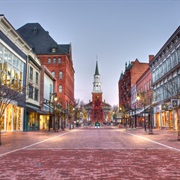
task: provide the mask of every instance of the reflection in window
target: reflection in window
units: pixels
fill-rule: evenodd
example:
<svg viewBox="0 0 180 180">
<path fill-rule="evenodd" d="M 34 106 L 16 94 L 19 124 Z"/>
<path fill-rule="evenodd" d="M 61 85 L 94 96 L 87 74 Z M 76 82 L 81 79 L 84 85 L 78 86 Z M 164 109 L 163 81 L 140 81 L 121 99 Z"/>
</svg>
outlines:
<svg viewBox="0 0 180 180">
<path fill-rule="evenodd" d="M 38 100 L 38 90 L 39 89 L 35 88 L 35 94 L 34 98 L 37 102 Z"/>
<path fill-rule="evenodd" d="M 38 84 L 38 72 L 36 72 L 36 84 Z"/>
<path fill-rule="evenodd" d="M 29 76 L 30 74 L 30 79 L 33 80 L 33 69 L 34 68 L 30 67 L 30 72 Z"/>
<path fill-rule="evenodd" d="M 56 58 L 54 58 L 53 61 L 53 63 L 56 63 Z"/>
<path fill-rule="evenodd" d="M 15 90 L 19 90 L 21 88 L 22 90 L 23 78 L 24 62 L 23 62 L 14 54 L 7 49 L 1 44 L 0 45 L 0 71 L 2 71 L 2 73 L 0 74 L 2 78 L 2 84 L 6 84 L 7 85 L 11 88 Z"/>
<path fill-rule="evenodd" d="M 31 85 L 29 85 L 29 98 L 33 99 L 33 86 Z"/>
</svg>

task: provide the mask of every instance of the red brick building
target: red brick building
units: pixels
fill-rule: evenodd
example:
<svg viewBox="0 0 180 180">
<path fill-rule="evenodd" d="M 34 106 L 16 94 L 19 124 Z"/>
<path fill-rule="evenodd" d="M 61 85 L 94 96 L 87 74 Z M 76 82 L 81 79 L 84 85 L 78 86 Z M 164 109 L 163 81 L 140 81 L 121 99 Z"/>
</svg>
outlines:
<svg viewBox="0 0 180 180">
<path fill-rule="evenodd" d="M 37 55 L 40 60 L 41 64 L 46 66 L 52 74 L 56 79 L 57 80 L 56 84 L 57 84 L 55 91 L 57 94 L 59 100 L 62 104 L 64 108 L 68 108 L 69 104 L 74 104 L 74 74 L 75 72 L 73 67 L 72 54 L 72 49 L 71 44 L 57 44 L 52 38 L 47 31 L 45 31 L 39 23 L 28 23 L 17 30 L 18 32 L 23 38 L 32 48 L 33 50 Z"/>
<path fill-rule="evenodd" d="M 88 113 L 89 118 L 89 122 L 90 121 L 94 123 L 97 122 L 101 123 L 109 121 L 108 116 L 109 111 L 110 113 L 111 108 L 112 107 L 108 104 L 102 101 L 102 95 L 103 93 L 101 89 L 101 83 L 100 76 L 101 78 L 98 67 L 98 63 L 96 61 L 96 66 L 95 70 L 93 86 L 92 97 L 92 101 L 91 101 L 87 104 L 84 106 Z"/>
<path fill-rule="evenodd" d="M 126 62 L 125 66 L 125 70 L 123 74 L 122 72 L 118 83 L 119 101 L 119 107 L 123 107 L 126 113 L 127 112 L 131 109 L 131 89 L 142 74 L 146 71 L 148 67 L 148 63 L 140 62 L 139 61 L 137 58 L 134 62 L 133 60 L 128 66 Z"/>
<path fill-rule="evenodd" d="M 137 126 L 142 126 L 144 125 L 145 115 L 144 117 L 145 113 L 147 115 L 146 118 L 148 121 L 148 116 L 150 113 L 150 106 L 152 103 L 152 91 L 151 87 L 152 79 L 152 73 L 150 69 L 150 67 L 148 67 L 146 71 L 142 74 L 131 89 L 131 109 L 133 110 L 133 114 L 132 112 L 134 118 L 131 119 L 134 121 L 135 128 Z M 154 57 L 153 55 L 149 55 L 149 63 L 153 58 Z"/>
</svg>

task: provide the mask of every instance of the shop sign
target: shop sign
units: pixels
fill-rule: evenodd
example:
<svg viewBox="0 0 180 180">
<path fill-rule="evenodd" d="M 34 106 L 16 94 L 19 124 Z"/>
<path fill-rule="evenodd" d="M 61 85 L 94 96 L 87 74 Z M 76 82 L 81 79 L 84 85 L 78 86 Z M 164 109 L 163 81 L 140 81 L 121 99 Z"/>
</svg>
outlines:
<svg viewBox="0 0 180 180">
<path fill-rule="evenodd" d="M 167 111 L 168 109 L 168 105 L 164 103 L 161 105 L 161 109 Z"/>
<path fill-rule="evenodd" d="M 174 109 L 175 108 L 178 106 L 178 99 L 171 99 L 171 105 Z"/>
</svg>

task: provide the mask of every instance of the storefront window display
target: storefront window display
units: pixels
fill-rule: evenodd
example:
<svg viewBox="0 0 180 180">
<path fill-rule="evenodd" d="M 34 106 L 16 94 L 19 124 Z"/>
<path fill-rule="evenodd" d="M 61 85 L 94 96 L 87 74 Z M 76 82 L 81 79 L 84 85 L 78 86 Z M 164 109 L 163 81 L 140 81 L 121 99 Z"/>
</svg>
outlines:
<svg viewBox="0 0 180 180">
<path fill-rule="evenodd" d="M 39 114 L 35 112 L 30 112 L 29 115 L 28 120 L 28 124 L 29 130 L 39 130 Z"/>
<path fill-rule="evenodd" d="M 49 125 L 48 127 L 49 119 L 49 115 L 40 115 L 40 128 L 41 130 L 46 129 L 48 129 Z"/>
<path fill-rule="evenodd" d="M 170 123 L 170 127 L 173 128 L 173 112 L 171 110 L 169 113 Z"/>
<path fill-rule="evenodd" d="M 22 130 L 23 120 L 22 113 L 22 109 L 21 107 L 15 106 L 11 104 L 10 103 L 7 107 L 3 116 L 1 119 L 1 130 L 4 131 L 20 131 Z"/>
</svg>

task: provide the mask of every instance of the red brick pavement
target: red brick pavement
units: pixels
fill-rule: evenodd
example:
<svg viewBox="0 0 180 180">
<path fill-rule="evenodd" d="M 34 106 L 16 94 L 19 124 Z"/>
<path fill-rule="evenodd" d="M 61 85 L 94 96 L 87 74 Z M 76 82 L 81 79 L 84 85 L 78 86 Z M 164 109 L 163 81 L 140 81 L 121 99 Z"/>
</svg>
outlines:
<svg viewBox="0 0 180 180">
<path fill-rule="evenodd" d="M 176 141 L 176 132 L 160 130 L 154 130 L 154 135 L 149 135 L 141 129 L 132 130 L 112 129 L 87 129 L 83 128 L 76 130 L 66 131 L 64 136 L 60 136 L 65 132 L 60 131 L 59 133 L 38 132 L 18 133 L 5 133 L 2 138 L 3 144 L 0 148 L 0 154 L 19 148 L 18 151 L 0 157 L 0 179 L 3 180 L 12 180 L 10 179 L 21 180 L 29 179 L 36 180 L 82 180 L 88 180 L 92 179 L 103 180 L 121 180 L 131 179 L 135 180 L 148 179 L 168 179 L 166 180 L 172 179 L 176 180 L 180 179 L 180 152 L 178 151 L 180 142 Z M 144 139 L 139 140 L 140 138 L 144 138 L 176 148 L 178 150 L 167 148 L 152 142 L 148 142 Z M 98 136 L 99 140 L 103 140 L 98 142 L 96 138 L 92 139 L 93 135 Z M 24 149 L 22 149 L 23 147 L 33 144 L 35 144 Z M 45 140 L 46 141 L 35 145 L 38 142 Z M 47 138 L 51 138 L 47 142 Z M 78 142 L 74 142 L 76 138 Z"/>
</svg>

